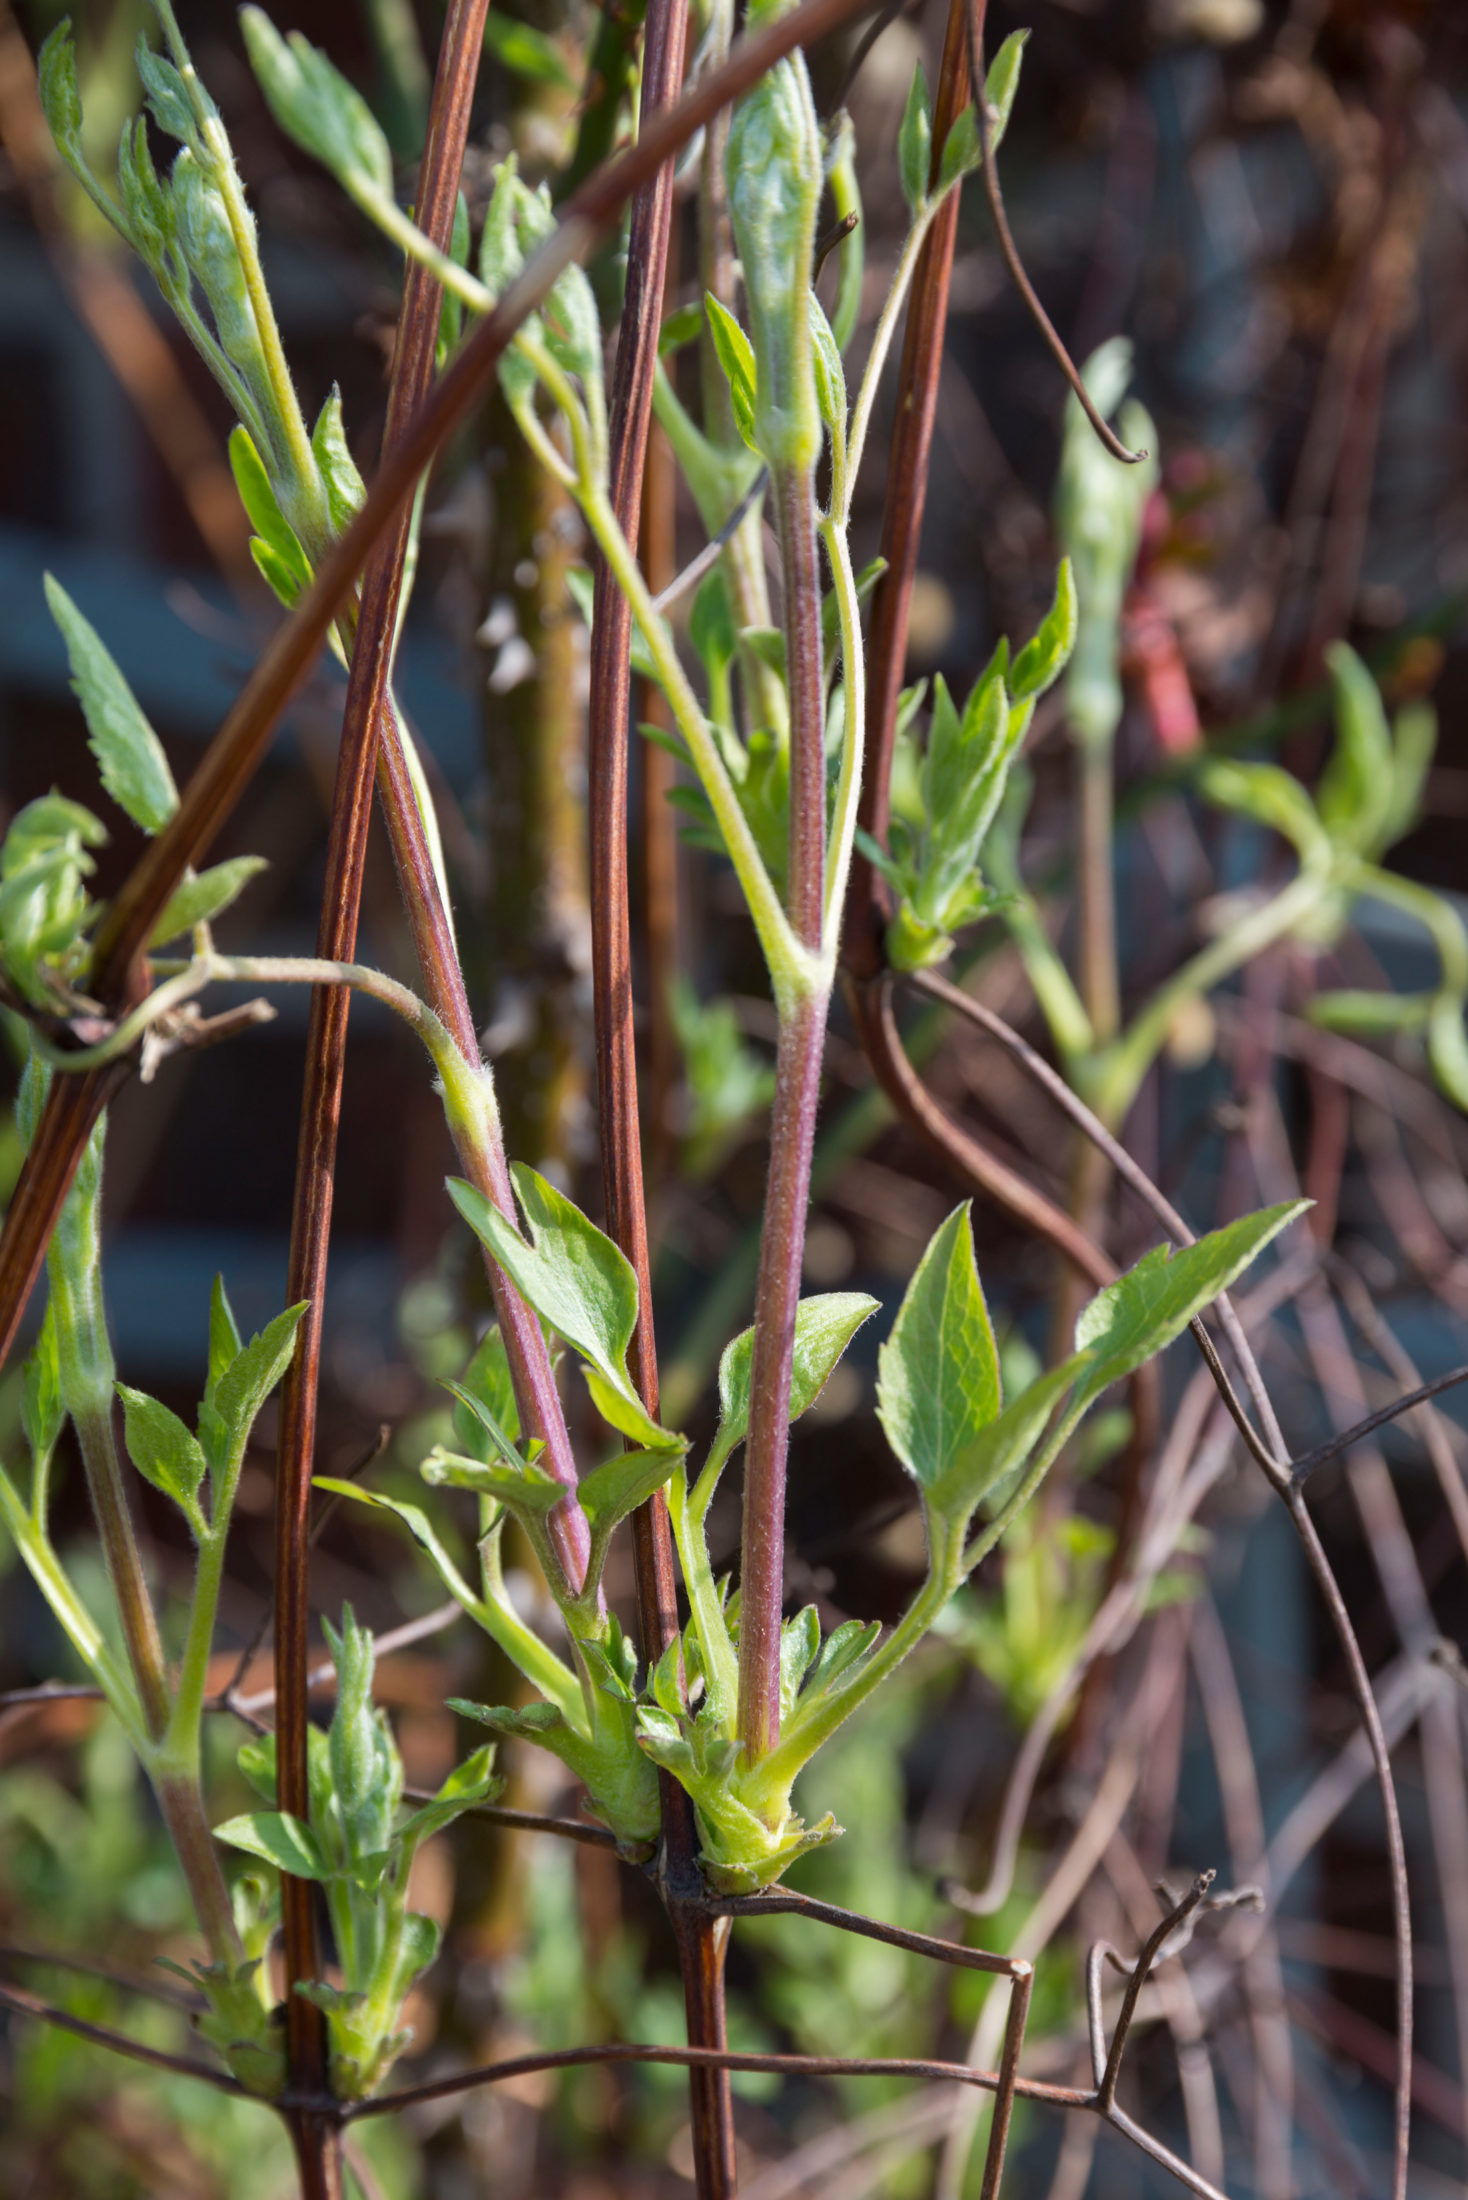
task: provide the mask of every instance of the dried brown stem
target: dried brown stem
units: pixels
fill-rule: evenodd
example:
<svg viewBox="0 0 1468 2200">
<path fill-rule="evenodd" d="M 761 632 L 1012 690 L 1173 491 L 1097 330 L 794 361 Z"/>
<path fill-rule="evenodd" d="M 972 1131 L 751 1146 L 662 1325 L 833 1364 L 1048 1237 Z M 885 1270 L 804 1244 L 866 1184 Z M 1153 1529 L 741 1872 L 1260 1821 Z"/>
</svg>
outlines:
<svg viewBox="0 0 1468 2200">
<path fill-rule="evenodd" d="M 195 2078 L 221 2091 L 243 2098 L 251 2097 L 232 2077 L 209 2066 L 146 2045 L 74 2015 L 13 1986 L 0 1983 L 0 2005 L 54 2026 L 127 2058 L 182 2076 Z"/>
<path fill-rule="evenodd" d="M 983 0 L 968 0 L 969 70 L 980 91 L 976 103 L 983 162 L 983 173 L 992 217 L 1004 263 L 1031 317 L 1103 447 L 1119 462 L 1136 465 L 1149 455 L 1146 450 L 1133 451 L 1120 441 L 1100 414 L 1064 344 L 1039 299 L 1023 265 L 1009 227 L 994 156 L 992 119 L 982 90 L 985 80 L 983 57 Z"/>
<path fill-rule="evenodd" d="M 1117 1271 L 1104 1252 L 1056 1204 L 951 1120 L 930 1094 L 907 1057 L 894 1016 L 892 977 L 885 973 L 869 984 L 848 980 L 848 1000 L 861 1043 L 877 1079 L 901 1116 L 924 1136 L 961 1175 L 1053 1245 L 1088 1282 L 1100 1289 L 1115 1280 Z"/>
</svg>

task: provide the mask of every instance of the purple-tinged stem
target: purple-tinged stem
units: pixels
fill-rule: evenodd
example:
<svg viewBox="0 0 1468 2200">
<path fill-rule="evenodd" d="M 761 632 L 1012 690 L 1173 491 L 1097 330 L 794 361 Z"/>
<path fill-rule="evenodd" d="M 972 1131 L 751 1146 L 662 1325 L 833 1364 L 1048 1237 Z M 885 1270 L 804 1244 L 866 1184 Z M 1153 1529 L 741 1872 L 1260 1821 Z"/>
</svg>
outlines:
<svg viewBox="0 0 1468 2200">
<path fill-rule="evenodd" d="M 780 1020 L 765 1209 L 757 1287 L 744 1484 L 739 1651 L 739 1735 L 747 1761 L 754 1761 L 774 1748 L 780 1733 L 780 1649 L 783 1596 L 785 1492 L 791 1377 L 824 1039 L 830 1000 L 829 978 L 816 976 L 812 975 L 779 1000 Z M 825 826 L 824 693 L 820 578 L 816 538 L 813 470 L 771 469 L 772 495 L 782 554 L 790 715 L 788 913 L 797 938 L 813 959 L 821 953 Z"/>
</svg>

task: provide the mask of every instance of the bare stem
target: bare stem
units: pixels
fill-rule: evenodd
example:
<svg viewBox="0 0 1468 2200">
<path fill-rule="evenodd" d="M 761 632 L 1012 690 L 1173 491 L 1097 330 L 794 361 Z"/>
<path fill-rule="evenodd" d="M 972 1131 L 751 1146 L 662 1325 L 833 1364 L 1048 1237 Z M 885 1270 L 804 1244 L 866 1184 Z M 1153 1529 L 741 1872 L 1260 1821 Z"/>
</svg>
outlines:
<svg viewBox="0 0 1468 2200">
<path fill-rule="evenodd" d="M 739 1651 L 739 1735 L 749 1761 L 768 1755 L 778 1741 L 780 1725 L 779 1665 L 783 1583 L 785 1490 L 790 1384 L 828 993 L 821 989 L 802 995 L 780 1021 L 751 1372 L 751 1409 L 745 1460 Z"/>
</svg>

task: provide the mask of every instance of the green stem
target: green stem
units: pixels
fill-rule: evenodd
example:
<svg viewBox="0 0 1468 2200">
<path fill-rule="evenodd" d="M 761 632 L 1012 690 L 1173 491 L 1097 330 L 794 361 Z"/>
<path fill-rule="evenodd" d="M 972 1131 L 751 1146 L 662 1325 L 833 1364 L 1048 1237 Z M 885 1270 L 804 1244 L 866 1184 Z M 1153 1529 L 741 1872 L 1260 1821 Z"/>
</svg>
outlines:
<svg viewBox="0 0 1468 2200">
<path fill-rule="evenodd" d="M 579 1679 L 516 1614 L 503 1578 L 498 1533 L 492 1530 L 480 1542 L 480 1559 L 487 1594 L 483 1600 L 474 1597 L 460 1577 L 445 1577 L 448 1587 L 469 1614 L 486 1630 L 521 1673 L 556 1707 L 576 1730 L 590 1737 Z"/>
<path fill-rule="evenodd" d="M 1363 864 L 1353 882 L 1359 891 L 1414 918 L 1428 931 L 1438 952 L 1441 969 L 1441 990 L 1460 999 L 1468 992 L 1468 935 L 1458 914 L 1436 892 L 1402 876 Z"/>
<path fill-rule="evenodd" d="M 960 1579 L 966 1578 L 1002 1538 L 1014 1520 L 1027 1504 L 1069 1441 L 1096 1394 L 1092 1391 L 1060 1418 L 1048 1440 L 1035 1456 L 1020 1482 L 1004 1505 L 975 1540 L 963 1552 Z"/>
<path fill-rule="evenodd" d="M 652 655 L 678 729 L 684 739 L 719 826 L 763 948 L 778 1001 L 783 989 L 814 981 L 818 966 L 796 937 L 759 852 L 714 737 L 680 662 L 665 621 L 652 609 L 651 595 L 603 491 L 583 485 L 580 494 L 587 521 Z"/>
<path fill-rule="evenodd" d="M 703 1652 L 710 1713 L 723 1725 L 732 1718 L 737 1702 L 738 1684 L 737 1661 L 720 1602 L 708 1551 L 705 1530 L 707 1507 L 717 1480 L 708 1481 L 712 1458 L 690 1494 L 684 1469 L 679 1466 L 667 1487 L 669 1510 L 687 1593 L 696 1619 Z"/>
<path fill-rule="evenodd" d="M 820 521 L 820 530 L 832 572 L 841 640 L 844 704 L 842 755 L 831 826 L 824 895 L 823 944 L 826 955 L 835 958 L 853 848 L 861 786 L 866 720 L 865 659 L 855 578 L 845 529 L 829 516 Z"/>
<path fill-rule="evenodd" d="M 965 1577 L 961 1530 L 953 1524 L 929 1515 L 929 1568 L 926 1580 L 894 1630 L 869 1659 L 819 1697 L 807 1712 L 798 1711 L 743 1792 L 757 1809 L 756 1799 L 787 1794 L 798 1773 L 856 1709 L 885 1682 L 928 1632 Z"/>
<path fill-rule="evenodd" d="M 31 1576 L 80 1659 L 104 1693 L 109 1706 L 141 1756 L 148 1740 L 136 1692 L 67 1576 L 49 1540 L 22 1503 L 8 1475 L 0 1469 L 0 1513 Z"/>
<path fill-rule="evenodd" d="M 169 1718 L 170 1694 L 164 1655 L 127 1500 L 113 1426 L 114 1365 L 105 1322 L 100 1269 L 101 1125 L 64 1208 L 48 1254 L 48 1271 L 55 1318 L 63 1402 L 76 1430 L 93 1510 L 148 1737 L 155 1744 L 163 1739 Z"/>
<path fill-rule="evenodd" d="M 928 228 L 943 199 L 931 200 L 916 217 L 902 248 L 895 276 L 880 315 L 850 421 L 847 452 L 839 481 L 833 475 L 831 519 L 844 531 L 849 521 L 851 500 L 857 480 L 881 374 L 893 342 L 905 299 Z"/>
<path fill-rule="evenodd" d="M 207 147 L 225 209 L 253 315 L 279 427 L 284 432 L 288 460 L 300 502 L 299 512 L 288 514 L 301 533 L 297 518 L 305 522 L 309 548 L 319 557 L 330 544 L 331 534 L 319 472 L 286 358 L 259 257 L 255 232 L 226 132 L 198 78 L 169 0 L 155 0 L 160 22 L 194 108 L 201 143 Z"/>
</svg>

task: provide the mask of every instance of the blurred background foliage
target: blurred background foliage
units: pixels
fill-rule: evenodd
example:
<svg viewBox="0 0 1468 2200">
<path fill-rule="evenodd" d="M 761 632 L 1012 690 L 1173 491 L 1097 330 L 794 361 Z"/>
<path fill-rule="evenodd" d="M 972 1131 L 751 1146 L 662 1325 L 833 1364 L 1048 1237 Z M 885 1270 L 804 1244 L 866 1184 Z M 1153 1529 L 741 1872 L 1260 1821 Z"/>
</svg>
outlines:
<svg viewBox="0 0 1468 2200">
<path fill-rule="evenodd" d="M 1422 823 L 1391 853 L 1404 876 L 1461 894 L 1468 817 L 1468 12 L 1427 0 L 992 0 L 990 46 L 1032 28 L 1005 155 L 1005 193 L 1022 253 L 1073 353 L 1123 330 L 1134 340 L 1137 387 L 1158 425 L 1162 472 L 1126 612 L 1127 713 L 1118 742 L 1123 982 L 1142 993 L 1177 960 L 1199 903 L 1277 859 L 1257 832 L 1184 799 L 1189 761 L 1204 738 L 1276 755 L 1308 779 L 1324 745 L 1323 650 L 1348 637 L 1397 703 L 1432 694 L 1442 723 Z M 275 614 L 227 474 L 222 401 L 59 170 L 36 109 L 30 54 L 61 11 L 50 0 L 0 0 L 0 784 L 7 813 L 53 785 L 89 785 L 59 639 L 43 614 L 43 568 L 77 597 L 163 733 L 181 777 L 224 710 Z M 585 636 L 572 615 L 579 523 L 494 405 L 460 438 L 434 484 L 404 649 L 403 701 L 424 741 L 444 822 L 477 1011 L 501 1082 L 511 1148 L 597 1207 L 581 756 Z M 1006 1947 L 1096 1784 L 1112 1741 L 1104 1675 L 1063 1725 L 1045 1767 L 1010 1903 L 984 1920 L 955 1918 L 948 1879 L 982 1880 L 1006 1774 L 1029 1721 L 1069 1662 L 1110 1580 L 1132 1495 L 1124 1417 L 1098 1429 L 1068 1516 L 1042 1510 L 951 1612 L 943 1633 L 822 1762 L 822 1799 L 853 1832 L 795 1874 L 808 1891 L 926 1930 Z M 1414 1056 L 1338 1076 L 1294 1015 L 1293 949 L 1211 1006 L 1198 1003 L 1138 1102 L 1128 1142 L 1196 1222 L 1249 1203 L 1244 1109 L 1269 1109 L 1321 1203 L 1317 1239 L 1352 1265 L 1392 1338 L 1427 1375 L 1458 1358 L 1468 1308 L 1468 1131 L 1422 1082 Z M 1042 1960 L 1032 2036 L 1064 2077 L 1079 2037 L 1079 1948 L 1092 1931 L 1137 1931 L 1136 1880 L 1232 1859 L 1242 1872 L 1219 1706 L 1227 1697 L 1271 1833 L 1351 1728 L 1337 1657 L 1286 1531 L 1242 1472 L 1225 1477 L 1152 1595 L 1159 1613 L 1106 1671 L 1157 1707 L 1127 1822 L 1132 1877 L 1114 1863 Z M 222 1269 L 246 1330 L 281 1303 L 298 1106 L 304 999 L 246 1044 L 174 1059 L 115 1108 L 109 1178 L 109 1285 L 121 1373 L 183 1408 L 195 1396 L 210 1276 Z M 413 1495 L 413 1468 L 447 1421 L 439 1385 L 486 1318 L 482 1276 L 464 1231 L 446 1224 L 441 1114 L 408 1040 L 366 1002 L 353 1011 L 317 1469 Z M 697 1433 L 718 1348 L 748 1317 L 773 1025 L 752 940 L 718 867 L 678 855 L 677 956 L 685 980 L 666 1001 L 643 996 L 665 1400 Z M 414 1901 L 448 1924 L 447 1950 L 409 2010 L 424 2073 L 537 2043 L 680 2036 L 680 1996 L 648 1889 L 595 1852 L 463 1825 L 424 1851 Z M 0 1951 L 18 1977 L 79 2013 L 175 2044 L 154 1958 L 184 1951 L 183 1890 L 130 1757 L 93 1705 L 14 1705 L 0 1713 Z M 1028 635 L 1054 586 L 1053 504 L 1064 390 L 1004 275 L 980 191 L 965 197 L 916 602 L 909 677 L 940 673 L 965 694 L 1000 633 Z M 111 2061 L 20 2020 L 1 2023 L 0 2189 L 35 2200 L 266 2199 L 292 2189 L 283 2141 L 265 2113 Z M 1386 1873 L 1369 1796 L 1346 1808 L 1298 1873 L 1278 1927 L 1296 2027 L 1295 2190 L 1373 2190 L 1388 2127 L 1391 2003 Z M 360 2125 L 367 2200 L 377 2196 L 684 2194 L 690 2163 L 682 2082 L 672 2072 L 588 2070 Z M 339 383 L 353 448 L 366 473 L 380 439 L 397 271 L 384 246 L 269 124 L 231 10 L 208 0 L 179 8 L 261 216 L 267 270 L 309 415 Z M 730 1972 L 734 2043 L 814 2052 L 952 2053 L 979 2019 L 983 1983 L 789 1918 L 742 1928 Z M 921 1565 L 918 1516 L 871 1418 L 876 1339 L 866 1333 L 798 1433 L 791 1490 L 791 1589 L 828 1620 L 894 1614 Z M 830 1049 L 806 1287 L 870 1289 L 889 1308 L 955 1194 L 939 1162 L 893 1120 L 839 1019 Z M 896 2087 L 735 2081 L 749 2198 L 928 2191 L 952 2107 Z M 558 190 L 603 119 L 587 94 L 625 48 L 633 12 L 520 0 L 495 8 L 465 189 L 479 203 L 509 149 Z M 342 679 L 323 664 L 228 829 L 220 854 L 262 849 L 272 860 L 228 922 L 263 952 L 310 952 Z M 1439 1853 L 1418 1743 L 1398 1755 L 1424 1955 L 1418 2170 L 1423 2195 L 1463 2191 L 1468 2017 L 1443 1954 L 1446 1912 L 1462 1904 Z M 301 0 L 282 20 L 302 29 L 372 97 L 412 187 L 440 19 L 433 0 Z M 868 325 L 890 277 L 902 217 L 894 137 L 915 58 L 941 43 L 935 0 L 900 11 L 847 95 L 862 158 Z M 941 1100 L 1053 1187 L 1064 1178 L 1060 1119 L 972 1034 L 925 1008 L 908 1043 Z M 512 1687 L 469 1629 L 385 1656 L 379 1672 L 412 1782 L 434 1784 L 463 1750 L 444 1698 L 504 1699 Z M 378 1631 L 433 1601 L 402 1537 L 345 1507 L 326 1525 L 314 1588 L 324 1614 L 348 1600 Z M 1436 1626 L 1462 1640 L 1468 1567 L 1420 1443 L 1407 1429 L 1387 1447 Z M 76 11 L 89 145 L 105 169 L 134 81 L 143 0 L 82 0 Z M 220 1678 L 267 1617 L 272 1406 L 241 1488 Z M 1008 1325 L 1010 1354 L 1045 1350 L 1050 1256 L 982 1207 L 979 1266 Z M 1163 2189 L 1104 2138 L 1086 2184 L 1054 2121 L 1023 2118 L 1012 2189 L 1102 2196 Z M 1062 880 L 1070 772 L 1057 701 L 1036 724 L 1026 876 Z M 1374 1669 L 1397 1647 L 1357 1513 L 1328 1493 L 1322 1521 Z M 1335 984 L 1431 981 L 1427 950 L 1373 904 L 1335 952 Z M 1 1683 L 70 1674 L 44 1610 L 7 1551 Z M 1211 2019 L 1232 2160 L 1249 2183 L 1249 2010 L 1225 1993 Z M 1306 1337 L 1288 1318 L 1273 1336 L 1269 1371 L 1301 1448 L 1323 1434 Z M 398 973 L 408 954 L 384 851 L 373 849 L 364 904 L 365 951 Z M 1134 2069 L 1155 2128 L 1181 2130 L 1189 2104 L 1159 2027 Z M 143 1491 L 152 1567 L 165 1590 L 189 1571 L 181 1530 Z M 1018 963 L 984 930 L 984 996 L 1020 1018 Z M 546 1759 L 508 1752 L 512 1801 L 560 1808 Z M 857 505 L 857 562 L 875 550 L 885 414 Z M 245 1807 L 228 1732 L 216 1736 L 219 1812 Z M 667 834 L 659 781 L 647 793 L 636 881 Z M 57 1500 L 62 1541 L 88 1538 L 79 1474 Z M 1284 1007 L 1278 1055 L 1249 1059 L 1250 1021 Z M 1222 1647 L 1229 1687 L 1186 1662 L 1187 1633 Z M 124 828 L 100 856 L 104 894 L 137 853 Z M 831 104 L 852 51 L 825 51 L 816 96 Z M 1130 1259 L 1147 1240 L 1118 1207 L 1112 1248 Z M 734 1548 L 732 1509 L 715 1516 L 716 1559 Z M 15 1378 L 0 1387 L 0 1425 L 13 1432 Z M 700 544 L 692 507 L 677 514 L 686 555 Z M 0 1177 L 18 1166 L 13 1130 L 0 1135 Z M 1167 1428 L 1184 1370 L 1163 1374 Z"/>
</svg>

